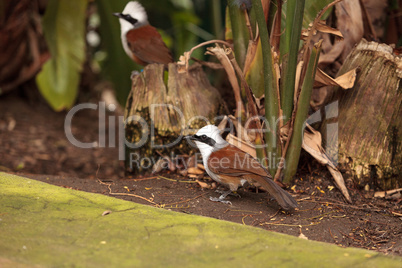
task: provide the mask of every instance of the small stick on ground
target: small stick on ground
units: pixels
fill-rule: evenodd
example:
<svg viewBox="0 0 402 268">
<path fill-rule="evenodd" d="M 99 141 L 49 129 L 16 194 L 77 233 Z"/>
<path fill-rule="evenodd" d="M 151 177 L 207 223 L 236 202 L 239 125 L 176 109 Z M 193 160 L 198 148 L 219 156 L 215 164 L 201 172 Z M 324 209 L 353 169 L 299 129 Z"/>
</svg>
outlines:
<svg viewBox="0 0 402 268">
<path fill-rule="evenodd" d="M 138 195 L 126 193 L 113 193 L 111 189 L 111 184 L 105 183 L 98 179 L 96 180 L 98 180 L 100 184 L 104 185 L 108 185 L 107 186 L 109 190 L 109 194 L 112 195 L 129 196 L 130 196 L 134 197 L 139 198 L 148 202 L 156 206 L 160 206 L 159 205 L 152 201 L 144 197 Z"/>
</svg>

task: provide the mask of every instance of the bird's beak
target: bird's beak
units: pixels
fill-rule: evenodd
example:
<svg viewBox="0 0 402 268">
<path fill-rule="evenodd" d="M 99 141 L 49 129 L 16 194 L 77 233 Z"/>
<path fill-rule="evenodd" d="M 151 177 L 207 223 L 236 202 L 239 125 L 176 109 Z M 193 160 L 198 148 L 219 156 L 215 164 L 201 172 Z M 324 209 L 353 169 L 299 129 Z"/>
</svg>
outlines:
<svg viewBox="0 0 402 268">
<path fill-rule="evenodd" d="M 185 139 L 190 140 L 198 140 L 192 135 L 187 135 L 189 136 L 185 136 Z"/>
<path fill-rule="evenodd" d="M 113 15 L 117 17 L 122 18 L 122 14 L 120 13 L 113 13 Z"/>
</svg>

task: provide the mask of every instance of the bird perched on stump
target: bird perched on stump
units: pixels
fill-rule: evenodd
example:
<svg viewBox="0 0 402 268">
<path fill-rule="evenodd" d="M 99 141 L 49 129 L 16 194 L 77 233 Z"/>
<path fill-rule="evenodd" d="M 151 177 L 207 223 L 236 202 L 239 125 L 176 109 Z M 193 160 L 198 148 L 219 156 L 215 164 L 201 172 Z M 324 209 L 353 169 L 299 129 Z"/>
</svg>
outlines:
<svg viewBox="0 0 402 268">
<path fill-rule="evenodd" d="M 173 62 L 172 56 L 170 51 L 167 47 L 158 31 L 149 24 L 147 15 L 145 10 L 141 4 L 135 1 L 129 1 L 125 7 L 122 13 L 113 13 L 113 15 L 117 16 L 119 19 L 121 27 L 121 38 L 123 47 L 128 56 L 134 60 L 137 63 L 144 66 L 148 64 L 155 63 L 167 64 Z"/>
<path fill-rule="evenodd" d="M 210 177 L 214 180 L 228 187 L 230 190 L 224 193 L 218 198 L 209 198 L 213 201 L 218 201 L 226 203 L 231 203 L 228 201 L 224 201 L 227 195 L 247 183 L 252 184 L 257 184 L 267 191 L 274 197 L 282 208 L 286 210 L 292 210 L 298 206 L 297 202 L 289 193 L 284 190 L 273 181 L 272 177 L 266 169 L 260 164 L 258 160 L 227 142 L 221 137 L 219 129 L 215 126 L 211 125 L 207 125 L 199 130 L 195 135 L 185 137 L 188 139 L 194 141 L 201 152 L 205 169 Z"/>
</svg>

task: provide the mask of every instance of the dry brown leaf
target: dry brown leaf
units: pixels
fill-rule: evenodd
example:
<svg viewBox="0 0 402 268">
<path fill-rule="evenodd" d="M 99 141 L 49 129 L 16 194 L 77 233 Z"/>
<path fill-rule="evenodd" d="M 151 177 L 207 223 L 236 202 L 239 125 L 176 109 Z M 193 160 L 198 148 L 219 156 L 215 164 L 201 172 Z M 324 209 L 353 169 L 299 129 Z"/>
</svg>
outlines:
<svg viewBox="0 0 402 268">
<path fill-rule="evenodd" d="M 222 135 L 222 133 L 225 128 L 228 121 L 228 117 L 225 115 L 221 122 L 220 122 L 218 126 L 217 126 L 221 133 Z"/>
<path fill-rule="evenodd" d="M 197 164 L 197 167 L 200 169 L 205 171 L 205 168 L 203 164 Z"/>
<path fill-rule="evenodd" d="M 227 142 L 235 146 L 241 150 L 251 155 L 251 156 L 256 157 L 256 151 L 254 145 L 253 145 L 244 141 L 243 141 L 230 133 L 229 133 L 226 138 Z"/>
<path fill-rule="evenodd" d="M 307 123 L 304 133 L 302 147 L 305 150 L 311 155 L 320 163 L 323 165 L 329 165 L 334 168 L 336 169 L 336 168 L 332 162 L 325 153 L 325 150 L 321 147 L 322 142 L 321 133 L 317 131 L 308 124 Z"/>
<path fill-rule="evenodd" d="M 206 189 L 210 189 L 211 187 L 212 186 L 204 182 L 202 182 L 198 180 L 196 181 L 200 186 L 201 188 Z"/>
<path fill-rule="evenodd" d="M 191 167 L 187 169 L 188 174 L 192 174 L 199 175 L 204 174 L 204 171 L 201 170 L 195 167 Z"/>
<path fill-rule="evenodd" d="M 187 176 L 190 178 L 198 180 L 198 179 L 202 179 L 204 175 L 202 174 L 197 175 L 195 174 L 188 174 Z"/>
<path fill-rule="evenodd" d="M 155 174 L 160 172 L 168 166 L 168 162 L 167 159 L 163 158 L 161 158 L 153 165 L 152 170 L 152 174 Z"/>
<path fill-rule="evenodd" d="M 109 210 L 107 210 L 103 212 L 102 215 L 103 216 L 107 215 L 113 212 Z"/>
<path fill-rule="evenodd" d="M 301 235 L 297 236 L 302 239 L 308 240 L 308 237 L 306 236 L 302 233 L 299 234 Z"/>
<path fill-rule="evenodd" d="M 357 72 L 357 68 L 355 68 L 344 74 L 334 79 L 328 75 L 323 71 L 319 68 L 318 69 L 315 78 L 314 87 L 331 86 L 339 86 L 344 89 L 348 89 L 353 87 L 356 77 Z"/>
<path fill-rule="evenodd" d="M 395 189 L 386 191 L 379 191 L 374 193 L 374 197 L 381 198 L 392 198 L 394 196 L 398 196 L 399 193 L 399 199 L 400 197 L 402 192 L 402 188 L 397 188 L 399 189 Z"/>
<path fill-rule="evenodd" d="M 321 134 L 310 126 L 311 125 L 307 124 L 304 132 L 302 148 L 306 151 L 312 156 L 320 163 L 327 166 L 327 167 L 334 179 L 336 184 L 348 202 L 351 203 L 351 199 L 347 189 L 342 175 L 329 158 L 326 154 L 324 149 L 321 147 L 322 141 Z"/>
<path fill-rule="evenodd" d="M 338 169 L 333 169 L 331 166 L 327 165 L 327 167 L 334 179 L 336 183 L 336 184 L 341 191 L 344 196 L 349 203 L 352 203 L 352 201 L 347 189 L 345 185 L 343 177 L 341 173 Z"/>
<path fill-rule="evenodd" d="M 358 68 L 355 68 L 344 74 L 335 78 L 335 80 L 338 84 L 338 85 L 344 89 L 348 89 L 353 87 L 356 79 L 357 71 Z"/>
<path fill-rule="evenodd" d="M 316 30 L 324 33 L 328 33 L 339 37 L 339 38 L 343 39 L 343 36 L 341 32 L 337 29 L 331 27 L 327 25 L 325 21 L 321 20 L 320 22 L 316 24 Z"/>
</svg>

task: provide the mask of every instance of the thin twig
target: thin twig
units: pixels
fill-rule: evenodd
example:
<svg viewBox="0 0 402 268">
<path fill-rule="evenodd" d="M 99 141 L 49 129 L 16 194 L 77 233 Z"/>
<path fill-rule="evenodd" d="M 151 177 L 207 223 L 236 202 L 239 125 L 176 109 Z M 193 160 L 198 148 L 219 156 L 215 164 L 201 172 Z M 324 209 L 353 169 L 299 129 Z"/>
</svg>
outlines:
<svg viewBox="0 0 402 268">
<path fill-rule="evenodd" d="M 245 225 L 247 224 L 244 222 L 244 220 L 245 218 L 249 216 L 251 217 L 251 215 L 244 215 L 246 216 L 242 217 L 242 224 Z"/>
<path fill-rule="evenodd" d="M 154 177 L 149 177 L 138 179 L 133 179 L 133 181 L 137 182 L 138 181 L 142 181 L 147 180 L 156 179 L 159 177 L 157 176 L 152 176 Z"/>
<path fill-rule="evenodd" d="M 320 224 L 320 222 L 315 223 L 311 223 L 307 225 L 295 224 L 288 224 L 272 223 L 267 222 L 260 224 L 263 225 L 273 225 L 282 226 L 297 227 L 302 226 L 300 227 L 305 227 L 312 226 Z"/>
<path fill-rule="evenodd" d="M 232 48 L 232 44 L 229 43 L 225 41 L 221 40 L 209 40 L 211 41 L 207 41 L 199 44 L 194 47 L 189 51 L 190 55 L 191 55 L 194 50 L 203 46 L 215 43 L 220 43 L 226 45 L 228 47 Z"/>
<path fill-rule="evenodd" d="M 142 199 L 156 206 L 158 206 L 159 205 L 154 202 L 144 197 L 138 195 L 125 193 L 113 193 L 111 189 L 111 184 L 105 183 L 98 179 L 97 179 L 99 183 L 103 185 L 107 185 L 107 186 L 109 190 L 109 194 L 112 195 L 129 196 L 130 196 Z"/>
<path fill-rule="evenodd" d="M 187 71 L 189 66 L 188 61 L 190 60 L 192 52 L 196 49 L 201 47 L 207 45 L 215 43 L 220 43 L 232 48 L 232 44 L 222 40 L 210 40 L 197 45 L 190 49 L 190 51 L 186 52 L 184 52 L 184 56 L 180 57 L 179 65 L 185 65 L 185 70 Z M 183 60 L 182 61 L 182 57 L 185 59 Z"/>
<path fill-rule="evenodd" d="M 332 233 L 331 229 L 332 228 L 328 227 L 329 231 L 330 234 L 333 239 L 335 244 L 337 244 L 338 243 L 333 234 Z"/>
<path fill-rule="evenodd" d="M 176 182 L 187 183 L 197 183 L 197 181 L 187 180 L 179 180 L 167 178 L 162 176 L 158 176 L 158 178 L 163 179 L 170 181 Z"/>
</svg>

